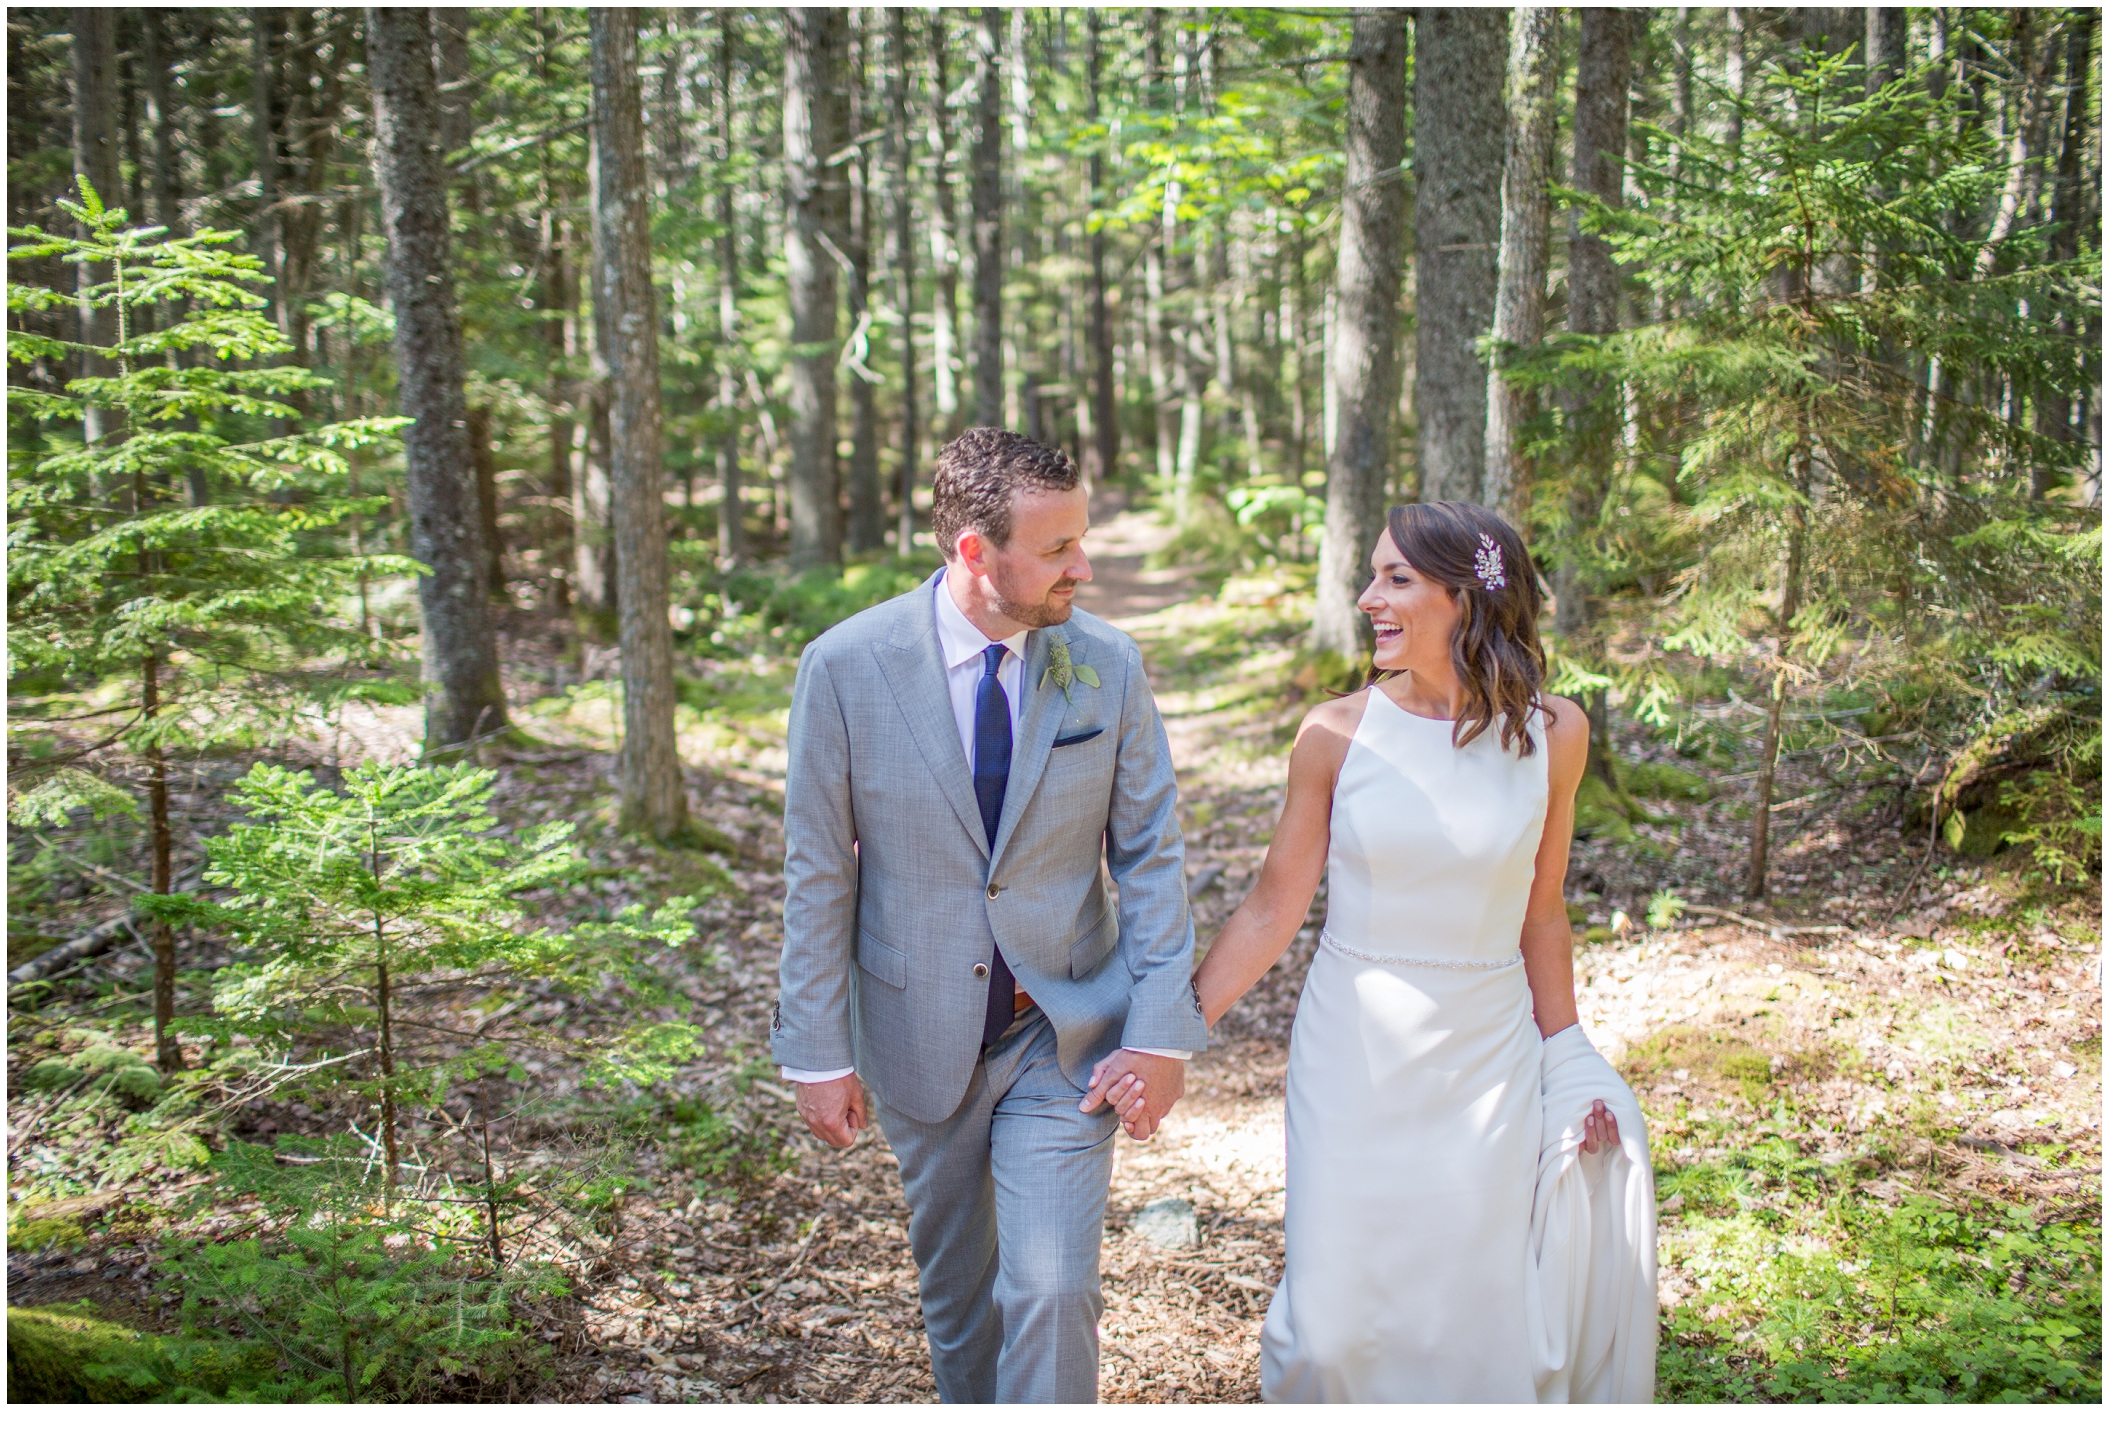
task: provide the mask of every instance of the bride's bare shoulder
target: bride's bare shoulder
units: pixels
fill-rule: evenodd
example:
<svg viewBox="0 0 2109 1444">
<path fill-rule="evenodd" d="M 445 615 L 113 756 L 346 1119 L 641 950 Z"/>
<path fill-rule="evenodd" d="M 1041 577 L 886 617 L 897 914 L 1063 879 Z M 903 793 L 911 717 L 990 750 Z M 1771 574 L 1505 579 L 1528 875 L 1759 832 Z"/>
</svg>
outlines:
<svg viewBox="0 0 2109 1444">
<path fill-rule="evenodd" d="M 1300 723 L 1294 750 L 1299 754 L 1310 752 L 1336 761 L 1345 755 L 1369 702 L 1369 689 L 1365 688 L 1344 696 L 1332 698 L 1310 709 Z"/>
</svg>

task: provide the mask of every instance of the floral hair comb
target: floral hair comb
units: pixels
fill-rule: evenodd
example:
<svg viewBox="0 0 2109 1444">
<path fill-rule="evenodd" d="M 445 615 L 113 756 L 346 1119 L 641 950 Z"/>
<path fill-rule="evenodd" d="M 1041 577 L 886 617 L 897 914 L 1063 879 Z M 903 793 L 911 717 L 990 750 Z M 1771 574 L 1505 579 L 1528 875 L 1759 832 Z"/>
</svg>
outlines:
<svg viewBox="0 0 2109 1444">
<path fill-rule="evenodd" d="M 1479 532 L 1479 538 L 1482 544 L 1475 554 L 1475 572 L 1488 590 L 1500 590 L 1506 585 L 1506 578 L 1501 549 L 1494 539 L 1484 532 Z"/>
</svg>

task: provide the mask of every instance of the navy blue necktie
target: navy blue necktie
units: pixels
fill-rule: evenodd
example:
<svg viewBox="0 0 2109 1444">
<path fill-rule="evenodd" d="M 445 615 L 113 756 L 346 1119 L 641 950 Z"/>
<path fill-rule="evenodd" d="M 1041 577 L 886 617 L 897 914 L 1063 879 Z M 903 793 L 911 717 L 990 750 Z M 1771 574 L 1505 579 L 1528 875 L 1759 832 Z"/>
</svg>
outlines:
<svg viewBox="0 0 2109 1444">
<path fill-rule="evenodd" d="M 1002 813 L 1012 755 L 1012 728 L 1009 701 L 997 674 L 1008 649 L 999 642 L 984 649 L 984 671 L 977 684 L 975 709 L 973 775 L 976 796 L 987 840 L 993 850 Z M 1015 1016 L 1013 976 L 997 947 L 992 961 L 982 1043 L 985 1048 L 997 1040 L 1010 1026 Z"/>
</svg>

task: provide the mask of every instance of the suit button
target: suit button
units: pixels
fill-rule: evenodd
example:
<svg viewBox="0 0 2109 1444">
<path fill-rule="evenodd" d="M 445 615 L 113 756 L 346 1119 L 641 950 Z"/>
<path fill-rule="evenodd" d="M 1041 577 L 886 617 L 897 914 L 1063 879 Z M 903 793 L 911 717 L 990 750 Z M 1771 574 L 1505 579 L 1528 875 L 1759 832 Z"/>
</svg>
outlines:
<svg viewBox="0 0 2109 1444">
<path fill-rule="evenodd" d="M 978 979 L 987 977 L 990 971 L 989 966 L 984 963 L 978 963 L 973 966 L 972 972 L 974 977 Z"/>
<path fill-rule="evenodd" d="M 997 898 L 1001 890 L 999 886 L 992 883 L 987 888 L 986 895 L 988 899 L 993 900 Z"/>
</svg>

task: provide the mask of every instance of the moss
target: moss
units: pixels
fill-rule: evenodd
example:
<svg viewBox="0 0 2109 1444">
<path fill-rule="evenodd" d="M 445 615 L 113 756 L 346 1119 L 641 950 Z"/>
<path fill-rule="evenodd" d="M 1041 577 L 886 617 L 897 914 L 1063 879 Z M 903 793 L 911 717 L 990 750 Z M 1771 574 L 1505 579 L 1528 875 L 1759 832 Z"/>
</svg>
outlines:
<svg viewBox="0 0 2109 1444">
<path fill-rule="evenodd" d="M 1576 800 L 1575 832 L 1577 836 L 1603 838 L 1622 843 L 1632 841 L 1634 836 L 1632 826 L 1612 789 L 1595 773 L 1586 773 L 1581 781 Z"/>
<path fill-rule="evenodd" d="M 53 1250 L 70 1251 L 86 1244 L 86 1234 L 79 1220 L 69 1217 L 21 1218 L 10 1222 L 6 1239 L 11 1252 L 38 1253 Z"/>
<path fill-rule="evenodd" d="M 77 1308 L 8 1308 L 8 1398 L 10 1403 L 142 1403 L 158 1392 L 126 1379 L 90 1377 L 90 1368 L 131 1371 L 151 1348 L 137 1334 Z"/>
<path fill-rule="evenodd" d="M 1713 795 L 1712 783 L 1699 774 L 1669 763 L 1641 763 L 1625 768 L 1622 779 L 1635 796 L 1693 801 L 1708 801 Z"/>
<path fill-rule="evenodd" d="M 79 1082 L 86 1075 L 65 1060 L 53 1058 L 41 1061 L 25 1071 L 21 1081 L 25 1089 L 43 1091 L 57 1091 Z"/>
</svg>

